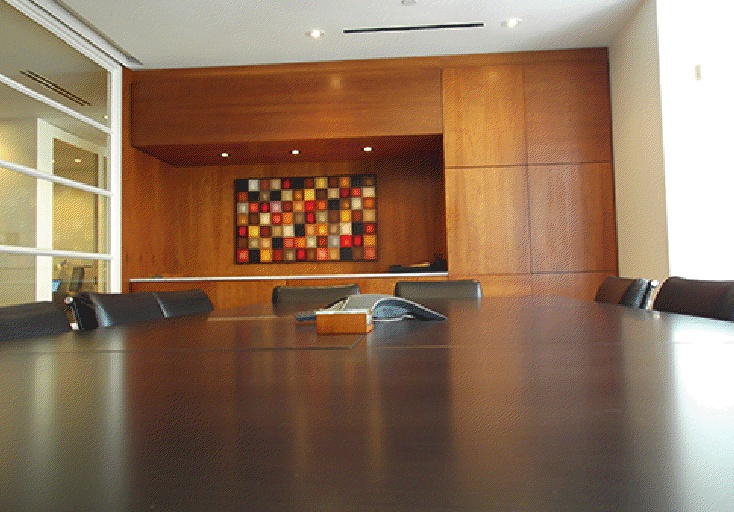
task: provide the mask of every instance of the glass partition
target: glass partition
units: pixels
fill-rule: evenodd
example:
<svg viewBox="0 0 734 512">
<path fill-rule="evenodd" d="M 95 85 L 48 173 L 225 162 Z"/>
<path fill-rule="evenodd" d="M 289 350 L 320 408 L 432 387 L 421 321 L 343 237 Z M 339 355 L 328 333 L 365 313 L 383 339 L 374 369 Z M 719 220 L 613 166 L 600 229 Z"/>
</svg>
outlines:
<svg viewBox="0 0 734 512">
<path fill-rule="evenodd" d="M 0 305 L 45 300 L 63 301 L 63 295 L 88 290 L 111 291 L 120 289 L 120 162 L 121 66 L 83 41 L 65 25 L 48 25 L 54 32 L 41 25 L 53 12 L 42 10 L 32 1 L 18 0 L 16 7 L 0 0 Z"/>
<path fill-rule="evenodd" d="M 0 228 L 0 245 L 19 246 L 34 246 L 36 242 L 36 216 L 37 180 L 31 177 L 0 168 Z"/>
<path fill-rule="evenodd" d="M 80 113 L 87 117 L 110 127 L 109 90 L 110 73 L 105 69 L 53 34 L 5 2 L 0 2 L 0 74 L 5 76 Z"/>
<path fill-rule="evenodd" d="M 36 257 L 30 256 L 0 253 L 0 292 L 0 306 L 22 303 L 34 302 L 36 293 Z"/>
</svg>

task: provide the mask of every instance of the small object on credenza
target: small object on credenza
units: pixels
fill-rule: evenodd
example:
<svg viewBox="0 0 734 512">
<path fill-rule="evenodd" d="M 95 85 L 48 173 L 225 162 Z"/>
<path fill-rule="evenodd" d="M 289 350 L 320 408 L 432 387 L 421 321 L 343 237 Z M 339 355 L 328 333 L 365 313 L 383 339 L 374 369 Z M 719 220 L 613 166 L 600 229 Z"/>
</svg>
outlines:
<svg viewBox="0 0 734 512">
<path fill-rule="evenodd" d="M 430 263 L 428 262 L 423 262 L 406 265 L 390 265 L 388 269 L 388 273 L 412 273 L 435 272 L 442 272 L 447 271 L 447 261 L 436 254 L 434 261 Z"/>
</svg>

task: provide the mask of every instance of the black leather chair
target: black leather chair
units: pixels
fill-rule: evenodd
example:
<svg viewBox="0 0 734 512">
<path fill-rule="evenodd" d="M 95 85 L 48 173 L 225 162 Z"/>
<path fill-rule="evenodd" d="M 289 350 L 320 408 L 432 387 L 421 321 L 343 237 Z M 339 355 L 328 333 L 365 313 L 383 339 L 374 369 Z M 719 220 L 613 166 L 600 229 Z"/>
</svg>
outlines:
<svg viewBox="0 0 734 512">
<path fill-rule="evenodd" d="M 78 330 L 85 331 L 94 329 L 98 327 L 98 323 L 94 306 L 87 291 L 73 296 L 69 296 L 64 299 L 65 304 L 69 307 L 72 313 Z"/>
<path fill-rule="evenodd" d="M 152 292 L 158 303 L 165 318 L 169 318 L 192 315 L 209 313 L 214 309 L 213 305 L 207 294 L 202 289 L 195 289 L 191 290 L 162 292 Z"/>
<path fill-rule="evenodd" d="M 604 303 L 617 304 L 633 308 L 644 309 L 648 307 L 653 290 L 658 284 L 656 280 L 625 278 L 613 276 L 608 276 L 602 283 L 598 289 L 594 301 Z"/>
<path fill-rule="evenodd" d="M 427 299 L 479 299 L 483 297 L 481 285 L 477 280 L 465 280 L 429 281 L 398 281 L 395 286 L 393 295 L 418 302 Z"/>
<path fill-rule="evenodd" d="M 125 294 L 85 292 L 75 297 L 80 305 L 84 301 L 89 300 L 87 307 L 91 306 L 96 318 L 99 327 L 107 327 L 159 320 L 165 318 L 158 302 L 152 292 L 141 292 Z M 80 326 L 80 330 L 88 330 Z"/>
<path fill-rule="evenodd" d="M 63 310 L 49 300 L 39 302 L 0 307 L 0 341 L 29 338 L 40 336 L 57 334 L 71 331 L 70 323 Z"/>
<path fill-rule="evenodd" d="M 662 285 L 654 301 L 653 310 L 677 313 L 722 320 L 734 321 L 734 281 L 716 281 L 687 279 L 679 277 L 670 277 Z"/>
<path fill-rule="evenodd" d="M 277 286 L 273 288 L 272 295 L 272 302 L 274 306 L 298 306 L 312 308 L 319 308 L 324 307 L 342 298 L 352 295 L 361 293 L 358 284 L 348 284 L 346 285 L 324 286 Z"/>
</svg>

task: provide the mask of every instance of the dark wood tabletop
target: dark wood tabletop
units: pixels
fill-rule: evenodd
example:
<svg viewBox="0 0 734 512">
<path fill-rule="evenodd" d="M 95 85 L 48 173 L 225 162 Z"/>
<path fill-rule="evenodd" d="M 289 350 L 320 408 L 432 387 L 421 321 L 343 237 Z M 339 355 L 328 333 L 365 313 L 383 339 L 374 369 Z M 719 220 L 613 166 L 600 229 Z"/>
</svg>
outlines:
<svg viewBox="0 0 734 512">
<path fill-rule="evenodd" d="M 316 336 L 315 326 L 266 306 L 133 326 L 0 343 L 0 511 L 199 511 L 288 510 L 307 511 L 606 510 L 661 511 L 734 510 L 734 325 L 730 323 L 559 298 L 487 299 L 425 304 L 449 316 L 445 322 L 403 321 L 378 324 L 370 335 Z"/>
</svg>

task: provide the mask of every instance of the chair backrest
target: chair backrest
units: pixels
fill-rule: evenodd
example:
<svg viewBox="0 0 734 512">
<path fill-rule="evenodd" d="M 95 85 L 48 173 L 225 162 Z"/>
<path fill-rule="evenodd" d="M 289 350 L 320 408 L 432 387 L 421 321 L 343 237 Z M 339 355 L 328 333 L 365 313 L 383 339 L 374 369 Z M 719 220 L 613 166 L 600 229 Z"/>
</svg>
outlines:
<svg viewBox="0 0 734 512">
<path fill-rule="evenodd" d="M 191 290 L 162 292 L 152 292 L 155 297 L 165 318 L 169 318 L 208 313 L 214 310 L 213 305 L 207 294 L 202 289 L 195 289 Z"/>
<path fill-rule="evenodd" d="M 477 280 L 465 280 L 429 281 L 398 281 L 395 286 L 393 295 L 415 301 L 419 301 L 425 299 L 479 299 L 483 296 L 481 285 Z"/>
<path fill-rule="evenodd" d="M 317 308 L 326 306 L 338 300 L 348 296 L 361 293 L 358 284 L 348 284 L 346 285 L 324 286 L 277 286 L 273 288 L 272 295 L 272 301 L 273 305 L 297 305 L 306 307 Z"/>
<path fill-rule="evenodd" d="M 66 297 L 64 301 L 71 310 L 74 317 L 77 329 L 83 331 L 95 329 L 99 326 L 94 305 L 89 296 L 89 292 L 83 292 L 75 295 Z"/>
<path fill-rule="evenodd" d="M 679 277 L 670 277 L 662 285 L 654 301 L 653 309 L 659 311 L 678 313 L 728 321 L 734 320 L 734 281 L 717 281 L 686 279 Z"/>
<path fill-rule="evenodd" d="M 125 294 L 88 292 L 88 296 L 93 305 L 98 324 L 102 327 L 139 323 L 163 319 L 163 314 L 158 302 L 152 292 L 141 292 Z"/>
<path fill-rule="evenodd" d="M 69 321 L 64 311 L 55 304 L 49 301 L 31 303 L 0 307 L 0 340 L 22 339 L 40 336 L 57 334 L 70 331 L 71 329 Z"/>
<path fill-rule="evenodd" d="M 646 309 L 653 288 L 653 282 L 647 279 L 641 279 L 625 278 L 613 276 L 608 276 L 599 287 L 594 300 L 598 302 L 623 305 L 629 307 L 641 309 Z"/>
</svg>

